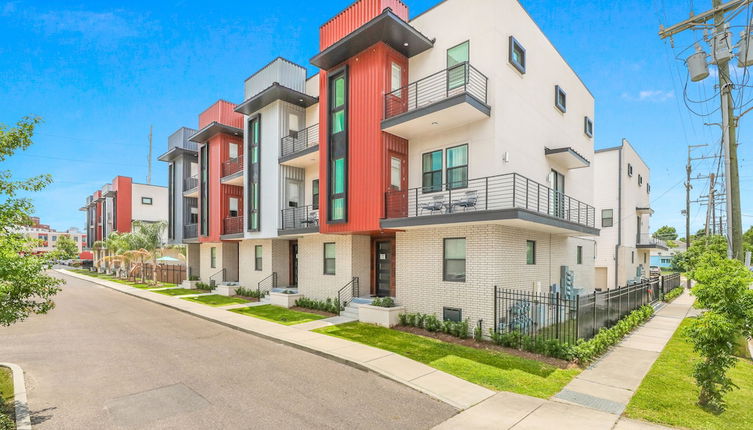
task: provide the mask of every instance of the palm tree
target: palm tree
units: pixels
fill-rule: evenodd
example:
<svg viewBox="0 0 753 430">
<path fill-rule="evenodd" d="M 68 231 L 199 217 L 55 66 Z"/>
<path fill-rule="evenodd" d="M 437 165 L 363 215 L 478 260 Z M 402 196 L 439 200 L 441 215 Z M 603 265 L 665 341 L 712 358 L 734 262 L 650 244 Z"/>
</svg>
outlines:
<svg viewBox="0 0 753 430">
<path fill-rule="evenodd" d="M 163 235 L 167 225 L 164 221 L 154 222 L 148 222 L 138 221 L 133 223 L 136 230 L 133 234 L 134 238 L 134 244 L 137 244 L 139 249 L 146 251 L 151 255 L 153 268 L 153 277 L 152 281 L 157 284 L 157 260 L 159 251 L 163 246 Z"/>
<path fill-rule="evenodd" d="M 96 267 L 98 268 L 100 264 L 101 254 L 100 255 L 101 251 L 106 247 L 105 241 L 97 240 L 92 244 L 92 248 L 95 252 L 96 258 L 95 256 Z"/>
</svg>

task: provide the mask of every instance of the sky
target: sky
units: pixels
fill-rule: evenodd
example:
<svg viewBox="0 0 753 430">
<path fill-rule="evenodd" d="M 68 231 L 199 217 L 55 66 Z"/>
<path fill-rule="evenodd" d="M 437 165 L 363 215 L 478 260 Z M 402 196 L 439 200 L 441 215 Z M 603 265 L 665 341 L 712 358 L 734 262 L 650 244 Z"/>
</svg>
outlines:
<svg viewBox="0 0 753 430">
<path fill-rule="evenodd" d="M 149 126 L 153 125 L 154 153 L 152 183 L 166 186 L 167 165 L 155 158 L 166 150 L 168 135 L 182 126 L 197 127 L 198 114 L 219 98 L 241 103 L 244 79 L 279 55 L 305 66 L 315 73 L 308 60 L 317 53 L 319 26 L 352 2 L 348 0 L 211 3 L 184 1 L 137 1 L 111 3 L 100 1 L 33 2 L 0 0 L 0 124 L 12 125 L 25 115 L 40 115 L 45 122 L 38 127 L 33 146 L 0 165 L 0 170 L 11 170 L 17 178 L 50 172 L 56 181 L 45 190 L 31 195 L 42 222 L 60 230 L 85 225 L 85 213 L 79 211 L 87 196 L 118 175 L 131 176 L 137 182 L 146 182 Z M 677 37 L 673 46 L 658 37 L 659 24 L 669 25 L 687 18 L 694 2 L 696 14 L 710 7 L 711 1 L 628 0 L 520 0 L 525 8 L 595 96 L 595 148 L 614 147 L 627 138 L 651 168 L 652 229 L 669 224 L 684 233 L 684 183 L 687 145 L 710 145 L 693 151 L 694 158 L 718 152 L 720 130 L 703 123 L 719 123 L 714 85 L 715 73 L 703 83 L 687 83 L 687 73 L 680 59 L 693 52 L 687 49 L 701 35 L 688 32 Z M 753 114 L 741 120 L 739 149 L 744 230 L 753 223 L 753 151 L 749 142 L 753 137 Z M 412 17 L 436 4 L 439 0 L 406 0 Z M 695 204 L 691 211 L 693 231 L 703 227 L 705 209 Z M 715 159 L 695 161 L 694 176 L 709 173 Z M 753 92 L 740 85 L 736 100 L 741 105 L 753 98 Z M 708 190 L 708 181 L 696 180 L 693 200 Z M 734 69 L 735 76 L 748 83 L 744 69 Z M 746 22 L 748 11 L 742 11 L 738 19 Z"/>
</svg>

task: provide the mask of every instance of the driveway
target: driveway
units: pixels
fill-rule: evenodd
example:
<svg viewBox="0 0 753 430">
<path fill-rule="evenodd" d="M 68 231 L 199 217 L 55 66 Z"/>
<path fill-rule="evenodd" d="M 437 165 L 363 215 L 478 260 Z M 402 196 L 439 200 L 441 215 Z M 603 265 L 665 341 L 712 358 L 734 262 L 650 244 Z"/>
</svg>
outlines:
<svg viewBox="0 0 753 430">
<path fill-rule="evenodd" d="M 75 278 L 63 276 L 68 282 L 55 299 L 57 307 L 47 315 L 40 315 L 8 328 L 0 328 L 0 360 L 19 364 L 25 372 L 34 429 L 185 429 L 390 428 L 413 429 L 430 428 L 457 413 L 452 407 L 392 381 L 321 357 L 228 328 Z"/>
</svg>

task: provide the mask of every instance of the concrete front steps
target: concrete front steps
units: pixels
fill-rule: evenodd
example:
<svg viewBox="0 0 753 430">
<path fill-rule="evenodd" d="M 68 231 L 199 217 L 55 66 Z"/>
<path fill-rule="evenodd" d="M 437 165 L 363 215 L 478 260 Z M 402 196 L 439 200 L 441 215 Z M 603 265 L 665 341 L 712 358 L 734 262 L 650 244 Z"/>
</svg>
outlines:
<svg viewBox="0 0 753 430">
<path fill-rule="evenodd" d="M 363 304 L 371 304 L 374 299 L 362 297 L 360 298 L 356 298 L 352 300 L 348 304 L 345 308 L 340 314 L 341 316 L 355 320 L 359 320 L 359 306 Z"/>
</svg>

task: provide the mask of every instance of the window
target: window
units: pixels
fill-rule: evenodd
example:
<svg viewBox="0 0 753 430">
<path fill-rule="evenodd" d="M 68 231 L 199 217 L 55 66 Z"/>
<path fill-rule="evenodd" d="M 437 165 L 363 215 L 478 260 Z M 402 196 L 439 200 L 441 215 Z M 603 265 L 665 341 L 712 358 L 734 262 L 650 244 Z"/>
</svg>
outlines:
<svg viewBox="0 0 753 430">
<path fill-rule="evenodd" d="M 255 270 L 257 271 L 261 271 L 262 269 L 262 261 L 263 249 L 261 245 L 255 245 Z"/>
<path fill-rule="evenodd" d="M 583 262 L 583 247 L 581 246 L 577 246 L 576 259 L 576 264 L 582 264 Z"/>
<path fill-rule="evenodd" d="M 345 179 L 345 162 L 344 158 L 335 159 L 334 165 L 332 183 L 332 196 L 344 195 Z M 345 199 L 341 197 L 332 199 L 332 211 L 331 218 L 334 220 L 340 220 L 344 219 L 344 208 Z"/>
<path fill-rule="evenodd" d="M 248 195 L 246 204 L 247 222 L 247 227 L 248 231 L 260 231 L 260 188 L 261 167 L 260 164 L 260 140 L 261 136 L 260 129 L 260 115 L 255 115 L 248 120 L 247 150 L 249 161 L 247 180 Z"/>
<path fill-rule="evenodd" d="M 312 209 L 314 210 L 318 210 L 319 208 L 319 180 L 317 179 L 312 181 Z"/>
<path fill-rule="evenodd" d="M 152 198 L 150 197 L 142 197 L 141 199 L 141 203 L 145 205 L 152 205 L 153 203 Z"/>
<path fill-rule="evenodd" d="M 230 197 L 232 198 L 229 198 L 229 211 L 228 216 L 231 217 L 237 217 L 239 212 L 239 199 L 234 197 Z"/>
<path fill-rule="evenodd" d="M 641 186 L 642 186 L 643 182 L 642 174 L 641 176 L 639 173 L 638 178 L 638 185 Z"/>
<path fill-rule="evenodd" d="M 197 224 L 198 222 L 198 207 L 191 207 L 190 209 L 189 220 L 189 224 Z"/>
<path fill-rule="evenodd" d="M 392 61 L 391 66 L 391 92 L 399 90 L 402 86 L 402 67 L 398 64 Z"/>
<path fill-rule="evenodd" d="M 288 179 L 287 182 L 287 193 L 288 207 L 293 208 L 299 207 L 300 203 L 301 186 L 301 182 Z"/>
<path fill-rule="evenodd" d="M 629 177 L 632 177 L 633 175 L 633 168 L 631 164 L 628 164 L 627 171 Z"/>
<path fill-rule="evenodd" d="M 632 251 L 631 254 L 631 263 L 635 264 L 635 251 Z"/>
<path fill-rule="evenodd" d="M 531 265 L 535 265 L 536 263 L 536 242 L 532 240 L 527 240 L 526 243 L 526 264 Z"/>
<path fill-rule="evenodd" d="M 646 190 L 647 188 L 647 193 L 650 193 L 651 188 L 649 183 L 647 183 L 647 187 Z"/>
<path fill-rule="evenodd" d="M 647 260 L 647 254 L 644 253 L 643 263 L 646 264 Z"/>
<path fill-rule="evenodd" d="M 585 134 L 589 137 L 593 137 L 593 122 L 588 116 L 584 117 L 584 130 Z"/>
<path fill-rule="evenodd" d="M 233 142 L 229 142 L 231 143 L 228 143 L 228 147 L 229 159 L 237 159 L 238 157 L 238 144 Z"/>
<path fill-rule="evenodd" d="M 328 139 L 328 190 L 328 207 L 327 216 L 329 222 L 347 222 L 347 214 L 348 140 L 347 132 L 348 116 L 348 99 L 347 68 L 330 76 L 329 81 L 329 119 L 330 127 Z"/>
<path fill-rule="evenodd" d="M 289 113 L 288 118 L 288 126 L 289 136 L 290 136 L 296 139 L 298 138 L 298 131 L 300 130 L 299 125 L 299 116 L 293 113 Z"/>
<path fill-rule="evenodd" d="M 466 144 L 446 149 L 446 155 L 447 159 L 446 161 L 447 171 L 446 175 L 447 189 L 453 189 L 466 188 L 468 185 L 468 145 Z"/>
<path fill-rule="evenodd" d="M 562 88 L 557 85 L 555 87 L 555 105 L 561 112 L 565 113 L 567 109 L 566 108 L 566 94 Z"/>
<path fill-rule="evenodd" d="M 442 150 L 439 150 L 423 154 L 422 163 L 422 185 L 424 193 L 440 191 L 442 183 Z"/>
<path fill-rule="evenodd" d="M 469 60 L 469 40 L 447 50 L 447 88 L 450 90 L 464 86 L 467 81 L 467 64 Z"/>
<path fill-rule="evenodd" d="M 603 209 L 602 212 L 601 219 L 602 217 L 601 226 L 604 227 L 612 227 L 613 225 L 613 209 Z"/>
<path fill-rule="evenodd" d="M 336 243 L 324 243 L 324 262 L 323 273 L 326 275 L 335 275 L 336 257 Z"/>
<path fill-rule="evenodd" d="M 462 310 L 459 308 L 443 307 L 443 321 L 453 321 L 458 322 L 462 321 Z"/>
<path fill-rule="evenodd" d="M 57 241 L 57 236 L 53 235 L 51 240 L 53 241 Z"/>
<path fill-rule="evenodd" d="M 210 268 L 216 268 L 216 247 L 211 247 L 210 250 Z"/>
<path fill-rule="evenodd" d="M 401 174 L 402 168 L 402 159 L 395 157 L 391 157 L 391 168 L 390 181 L 391 187 L 395 190 L 400 190 L 401 188 L 402 172 Z"/>
<path fill-rule="evenodd" d="M 522 45 L 511 35 L 509 38 L 509 61 L 520 73 L 524 74 L 526 66 L 526 52 Z"/>
<path fill-rule="evenodd" d="M 465 282 L 466 278 L 466 238 L 448 238 L 444 240 L 444 249 L 443 280 L 451 282 Z"/>
</svg>

